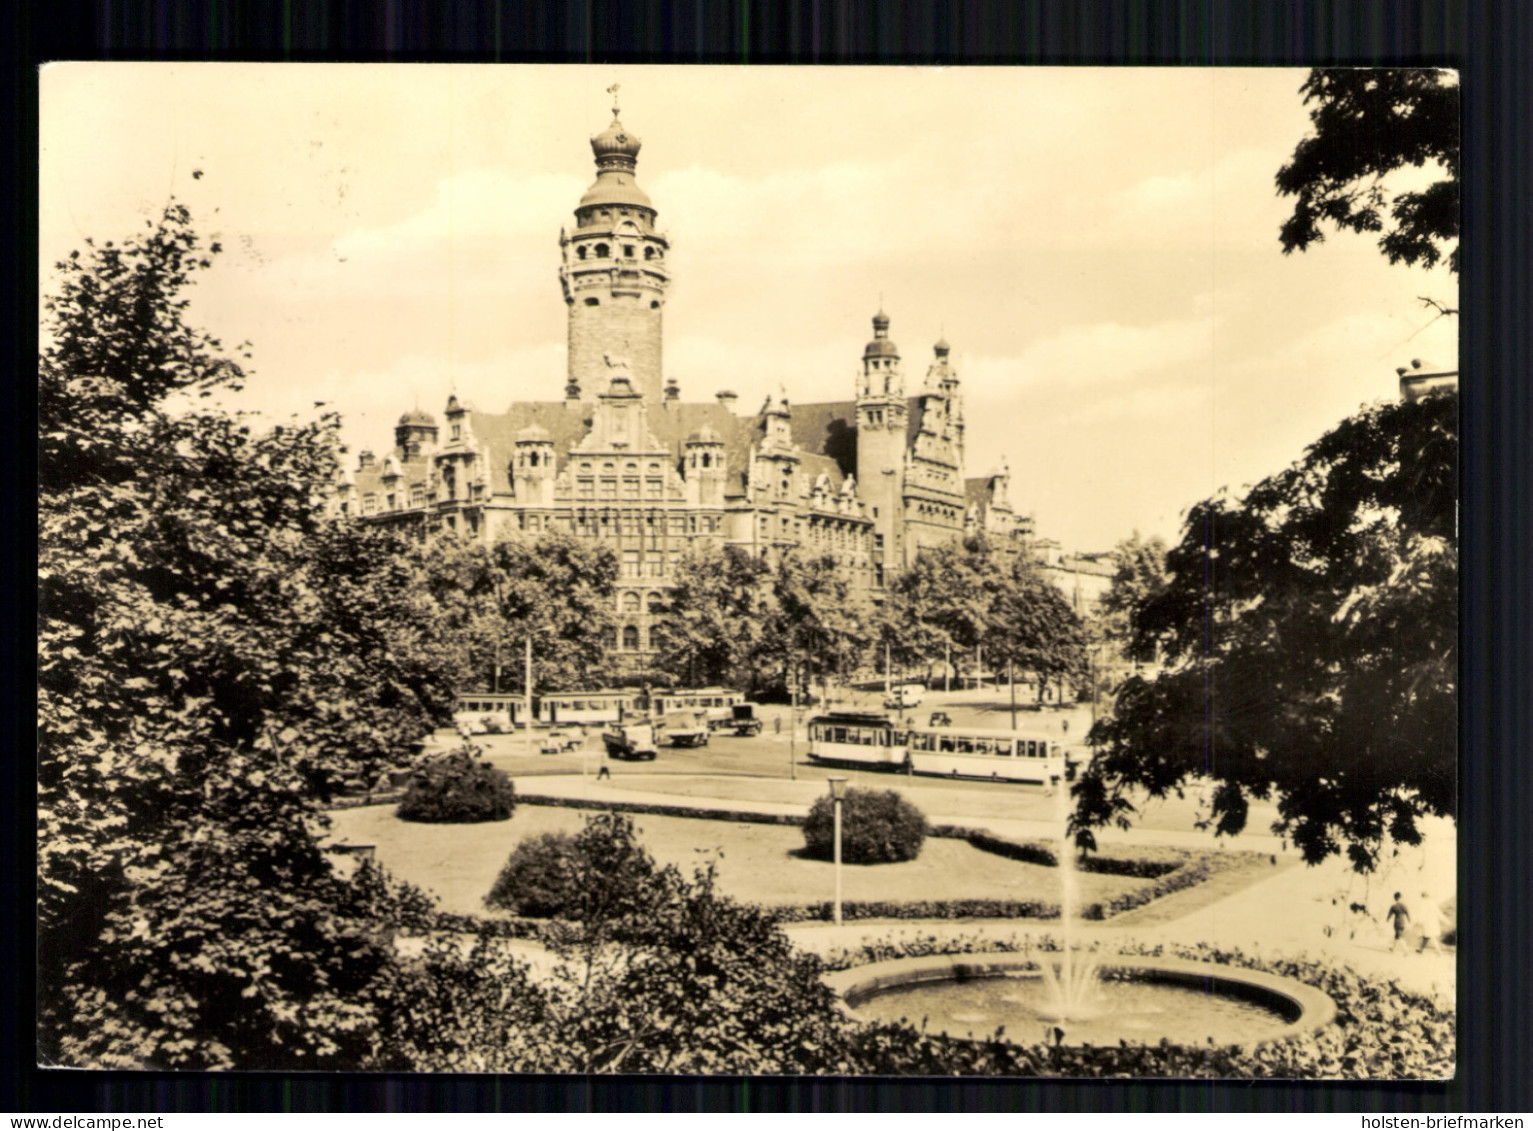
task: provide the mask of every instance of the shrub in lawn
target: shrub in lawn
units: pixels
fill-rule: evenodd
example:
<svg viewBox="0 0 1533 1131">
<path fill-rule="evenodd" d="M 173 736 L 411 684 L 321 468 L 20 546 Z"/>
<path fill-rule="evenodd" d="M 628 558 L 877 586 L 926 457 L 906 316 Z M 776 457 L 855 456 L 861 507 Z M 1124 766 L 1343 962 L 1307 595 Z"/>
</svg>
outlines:
<svg viewBox="0 0 1533 1131">
<path fill-rule="evenodd" d="M 575 866 L 575 836 L 562 832 L 546 832 L 522 841 L 512 853 L 485 899 L 486 906 L 506 910 L 521 916 L 544 918 L 564 915 L 575 906 L 579 892 L 577 870 Z"/>
<path fill-rule="evenodd" d="M 474 748 L 466 747 L 439 757 L 416 771 L 396 812 L 401 819 L 428 823 L 469 823 L 510 819 L 515 806 L 514 785 L 503 772 L 473 758 Z"/>
<path fill-rule="evenodd" d="M 901 862 L 915 859 L 920 853 L 927 831 L 926 821 L 920 811 L 894 791 L 849 788 L 842 801 L 842 859 L 847 863 L 868 864 Z M 817 859 L 832 860 L 834 852 L 834 816 L 832 799 L 821 796 L 811 808 L 804 829 L 807 854 Z"/>
</svg>

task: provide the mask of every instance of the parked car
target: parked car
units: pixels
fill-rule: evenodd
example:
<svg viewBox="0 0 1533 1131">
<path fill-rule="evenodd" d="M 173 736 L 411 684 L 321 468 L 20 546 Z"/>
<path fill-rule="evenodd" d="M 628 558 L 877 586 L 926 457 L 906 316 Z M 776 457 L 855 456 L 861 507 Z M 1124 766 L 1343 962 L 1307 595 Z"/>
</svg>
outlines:
<svg viewBox="0 0 1533 1131">
<path fill-rule="evenodd" d="M 948 712 L 939 710 L 931 713 L 929 720 L 928 725 L 932 727 L 948 727 L 953 725 L 952 720 Z"/>
<path fill-rule="evenodd" d="M 555 754 L 577 749 L 584 745 L 585 736 L 583 731 L 570 728 L 555 728 L 544 734 L 539 750 L 544 754 Z"/>
<path fill-rule="evenodd" d="M 667 713 L 657 725 L 657 729 L 672 747 L 699 747 L 708 745 L 711 732 L 706 713 L 699 710 L 681 710 Z"/>
<path fill-rule="evenodd" d="M 601 734 L 608 757 L 622 759 L 655 759 L 658 755 L 654 725 L 647 723 L 618 723 L 612 725 Z"/>
<path fill-rule="evenodd" d="M 892 688 L 884 700 L 884 706 L 888 709 L 902 709 L 909 710 L 918 707 L 922 701 L 925 689 L 923 685 L 917 684 L 904 684 Z"/>
<path fill-rule="evenodd" d="M 756 713 L 756 705 L 752 703 L 742 703 L 732 706 L 733 716 L 728 726 L 739 737 L 752 737 L 760 734 L 763 728 L 763 721 Z"/>
</svg>

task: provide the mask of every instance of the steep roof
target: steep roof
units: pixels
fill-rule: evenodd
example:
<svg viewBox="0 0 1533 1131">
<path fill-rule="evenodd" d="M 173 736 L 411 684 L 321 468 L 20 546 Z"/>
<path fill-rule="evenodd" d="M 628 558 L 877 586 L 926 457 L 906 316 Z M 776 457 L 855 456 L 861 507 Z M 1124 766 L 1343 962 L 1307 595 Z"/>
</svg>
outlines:
<svg viewBox="0 0 1533 1131">
<path fill-rule="evenodd" d="M 849 401 L 814 404 L 799 404 L 792 406 L 791 436 L 794 442 L 807 452 L 827 457 L 835 462 L 842 476 L 855 474 L 857 462 L 856 421 L 856 402 Z"/>
</svg>

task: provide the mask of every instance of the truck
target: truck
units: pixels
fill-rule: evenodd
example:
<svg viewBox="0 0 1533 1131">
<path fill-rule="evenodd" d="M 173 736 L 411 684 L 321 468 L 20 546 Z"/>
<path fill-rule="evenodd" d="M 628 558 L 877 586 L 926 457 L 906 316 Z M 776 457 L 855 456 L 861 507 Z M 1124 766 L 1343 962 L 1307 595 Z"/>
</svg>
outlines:
<svg viewBox="0 0 1533 1131">
<path fill-rule="evenodd" d="M 731 718 L 725 725 L 738 737 L 752 737 L 760 734 L 763 728 L 763 721 L 756 713 L 756 705 L 749 702 L 733 704 Z"/>
<path fill-rule="evenodd" d="M 915 683 L 892 686 L 884 700 L 885 708 L 893 710 L 909 710 L 918 707 L 922 701 L 926 689 L 924 685 Z"/>
<path fill-rule="evenodd" d="M 658 755 L 654 725 L 649 723 L 615 723 L 602 732 L 602 738 L 608 757 L 627 760 L 654 760 Z"/>
<path fill-rule="evenodd" d="M 705 712 L 698 710 L 679 710 L 669 712 L 662 716 L 656 725 L 658 730 L 672 747 L 698 747 L 708 745 L 711 731 Z"/>
</svg>

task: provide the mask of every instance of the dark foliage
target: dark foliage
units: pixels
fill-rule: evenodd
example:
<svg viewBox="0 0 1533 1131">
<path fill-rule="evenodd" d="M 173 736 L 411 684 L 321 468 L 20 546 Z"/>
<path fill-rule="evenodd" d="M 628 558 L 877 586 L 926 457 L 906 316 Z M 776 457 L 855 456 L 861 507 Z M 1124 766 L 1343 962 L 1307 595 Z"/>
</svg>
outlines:
<svg viewBox="0 0 1533 1131">
<path fill-rule="evenodd" d="M 578 909 L 579 893 L 575 854 L 576 850 L 575 837 L 563 832 L 547 832 L 518 843 L 485 899 L 486 906 L 533 918 L 566 917 Z"/>
<path fill-rule="evenodd" d="M 1166 657 L 1166 671 L 1153 680 L 1133 677 L 1120 689 L 1113 713 L 1089 736 L 1099 753 L 1074 788 L 1078 837 L 1090 845 L 1090 829 L 1111 821 L 1126 825 L 1132 809 L 1125 792 L 1138 787 L 1156 798 L 1179 791 L 1190 776 L 1213 777 L 1210 822 L 1219 833 L 1236 834 L 1245 826 L 1250 798 L 1275 797 L 1280 815 L 1274 831 L 1291 837 L 1311 863 L 1344 849 L 1357 870 L 1372 869 L 1384 838 L 1418 844 L 1417 817 L 1454 813 L 1457 752 L 1457 397 L 1451 392 L 1369 408 L 1320 438 L 1293 467 L 1258 484 L 1239 503 L 1220 496 L 1191 508 L 1180 544 L 1168 555 L 1168 584 L 1139 614 L 1140 643 Z"/>
<path fill-rule="evenodd" d="M 336 418 L 260 430 L 203 399 L 237 390 L 241 373 L 216 340 L 185 323 L 185 289 L 219 249 L 201 244 L 185 207 L 173 203 L 135 239 L 88 248 L 58 265 L 54 294 L 46 300 L 39 371 L 38 910 L 39 1050 L 62 1064 L 131 1068 L 321 1068 L 353 1065 L 375 1030 L 367 990 L 389 964 L 388 931 L 411 912 L 412 896 L 380 881 L 340 876 L 317 845 L 326 821 L 319 806 L 336 781 L 371 777 L 399 747 L 427 729 L 450 695 L 450 678 L 430 644 L 430 608 L 415 600 L 408 557 L 388 538 L 330 524 L 319 503 L 336 470 Z"/>
<path fill-rule="evenodd" d="M 848 788 L 842 802 L 842 858 L 844 862 L 856 864 L 896 863 L 916 859 L 923 845 L 927 830 L 926 821 L 922 813 L 895 791 Z M 822 796 L 811 807 L 804 829 L 806 853 L 816 859 L 831 860 L 834 852 L 834 815 L 832 799 Z"/>
<path fill-rule="evenodd" d="M 415 772 L 396 813 L 401 819 L 426 823 L 470 823 L 507 820 L 512 816 L 516 802 L 514 785 L 504 772 L 476 759 L 474 747 L 465 747 L 436 758 Z"/>
<path fill-rule="evenodd" d="M 1322 222 L 1356 232 L 1383 232 L 1378 245 L 1390 262 L 1431 267 L 1447 254 L 1449 269 L 1457 272 L 1460 222 L 1459 147 L 1460 93 L 1456 77 L 1449 72 L 1426 69 L 1315 68 L 1301 88 L 1315 131 L 1295 148 L 1292 161 L 1276 174 L 1279 195 L 1297 197 L 1293 212 L 1281 228 L 1280 237 L 1285 254 L 1324 240 Z M 1420 168 L 1431 163 L 1444 175 L 1420 191 L 1400 192 L 1391 199 L 1384 184 L 1389 174 L 1404 168 Z"/>
</svg>

